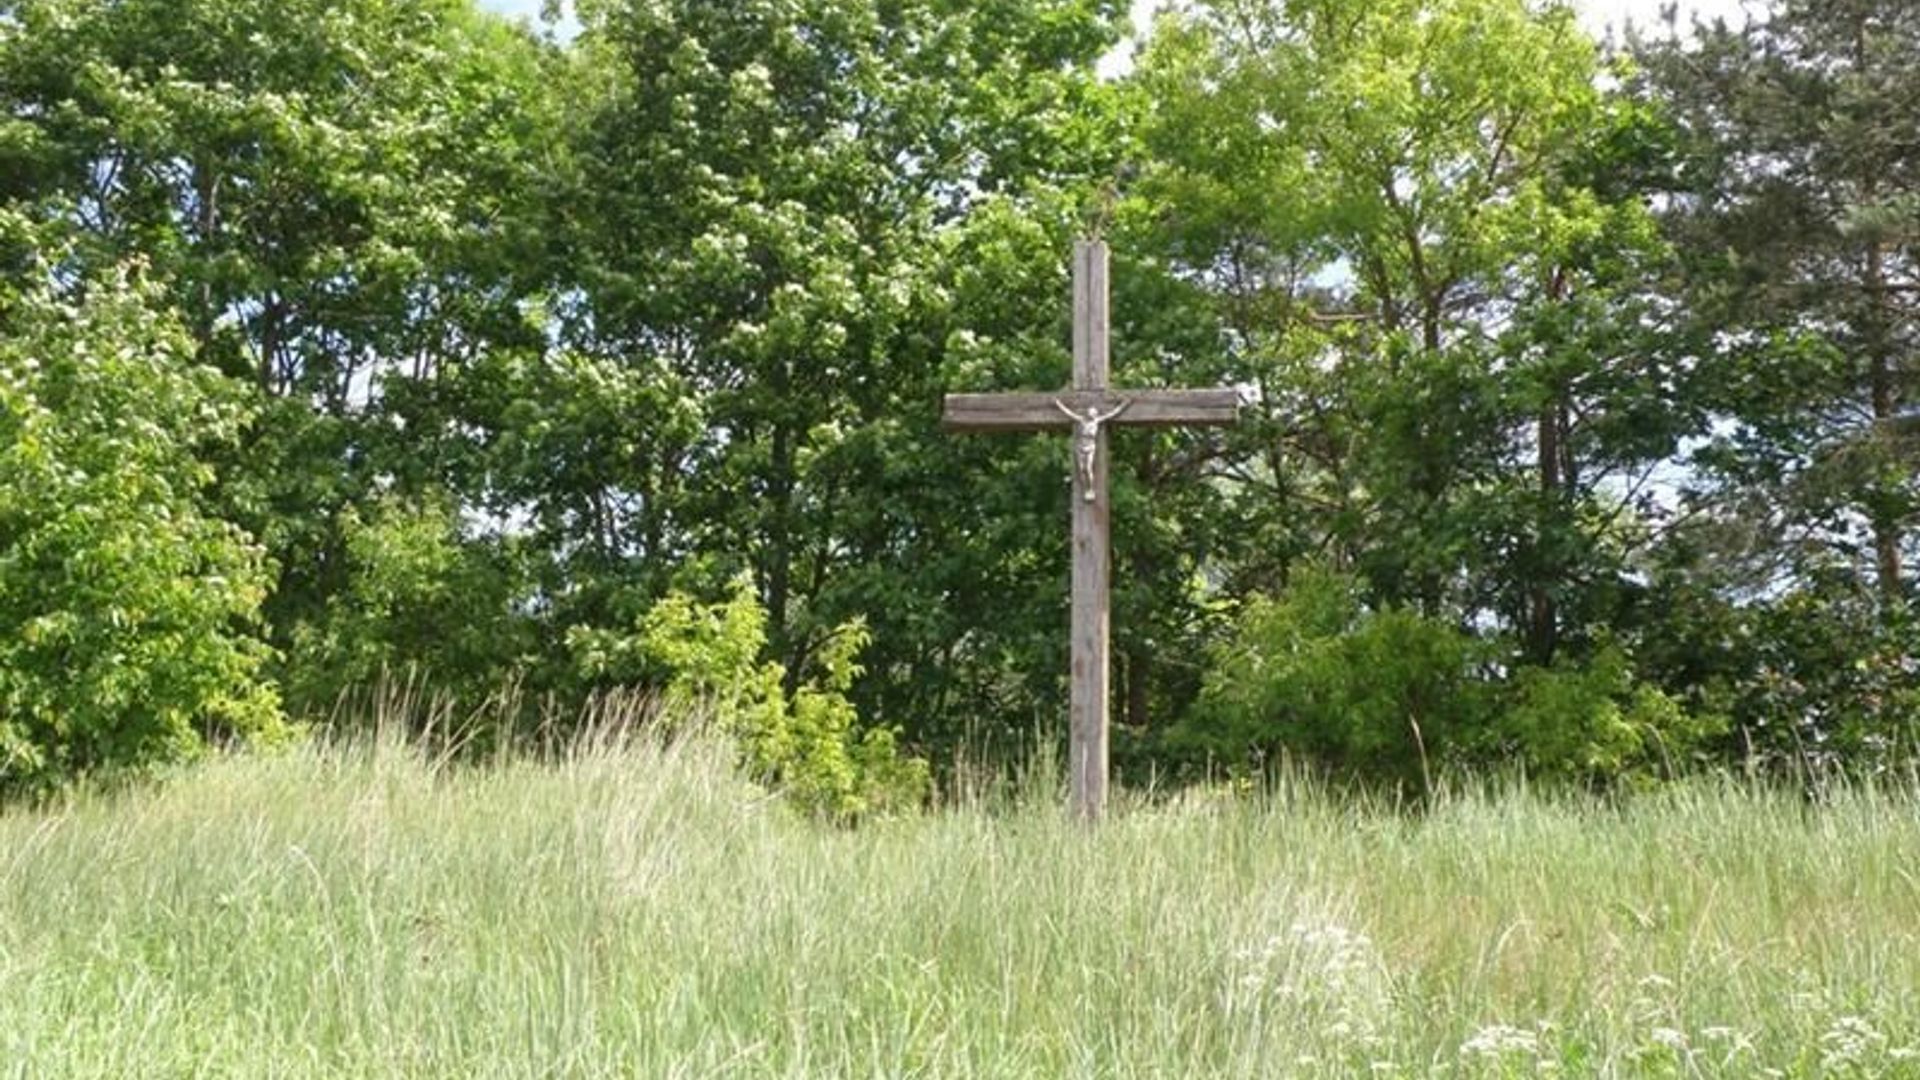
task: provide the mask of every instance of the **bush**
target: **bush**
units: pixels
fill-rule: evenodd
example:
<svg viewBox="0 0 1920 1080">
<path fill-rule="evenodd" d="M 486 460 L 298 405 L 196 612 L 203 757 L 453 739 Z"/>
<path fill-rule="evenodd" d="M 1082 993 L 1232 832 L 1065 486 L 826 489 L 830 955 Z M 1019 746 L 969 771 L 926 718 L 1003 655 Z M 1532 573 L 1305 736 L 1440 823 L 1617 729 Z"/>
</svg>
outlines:
<svg viewBox="0 0 1920 1080">
<path fill-rule="evenodd" d="M 138 768 L 193 755 L 210 735 L 274 737 L 283 730 L 276 694 L 260 673 L 269 652 L 251 631 L 268 584 L 260 550 L 244 532 L 206 512 L 205 491 L 215 477 L 195 452 L 206 444 L 234 441 L 247 415 L 244 388 L 196 362 L 174 318 L 158 311 L 147 289 L 125 277 L 88 285 L 80 302 L 68 303 L 45 286 L 25 292 L 5 312 L 0 331 L 0 790 L 44 790 L 78 775 Z"/>
<path fill-rule="evenodd" d="M 1508 701 L 1499 718 L 1495 747 L 1523 762 L 1532 775 L 1573 780 L 1641 780 L 1669 774 L 1726 726 L 1719 716 L 1692 713 L 1658 687 L 1637 681 L 1625 652 L 1613 644 L 1604 644 L 1584 663 L 1563 662 L 1551 668 L 1522 668 L 1510 682 Z"/>
<path fill-rule="evenodd" d="M 464 537 L 451 500 L 402 500 L 390 497 L 347 509 L 341 516 L 345 581 L 313 620 L 296 625 L 284 670 L 288 703 L 297 715 L 331 709 L 350 688 L 372 686 L 395 674 L 418 678 L 445 699 L 472 708 L 531 667 L 538 650 L 531 638 L 530 621 L 520 615 L 525 589 L 502 545 Z"/>
<path fill-rule="evenodd" d="M 788 689 L 788 673 L 781 664 L 759 660 L 766 643 L 765 614 L 744 578 L 725 602 L 706 606 L 677 591 L 653 606 L 631 635 L 577 628 L 568 637 L 581 673 L 592 679 L 649 680 L 663 687 L 669 715 L 708 709 L 724 731 L 738 741 L 745 766 L 759 779 L 776 786 L 806 811 L 843 820 L 919 805 L 929 792 L 930 774 L 925 761 L 901 755 L 894 732 L 880 727 L 858 731 L 857 712 L 845 695 L 861 671 L 855 660 L 869 639 L 863 622 L 842 625 L 817 651 L 814 676 Z"/>
<path fill-rule="evenodd" d="M 1280 598 L 1253 598 L 1242 610 L 1231 638 L 1211 658 L 1195 723 L 1184 728 L 1184 740 L 1229 761 L 1255 759 L 1276 748 L 1298 752 L 1348 774 L 1429 786 L 1439 758 L 1458 748 L 1482 714 L 1483 692 L 1474 675 L 1481 649 L 1473 637 L 1443 622 L 1398 609 L 1366 610 L 1356 584 L 1349 576 L 1306 570 Z"/>
<path fill-rule="evenodd" d="M 1659 688 L 1636 679 L 1628 654 L 1607 642 L 1583 660 L 1566 659 L 1551 668 L 1524 667 L 1503 675 L 1495 642 L 1482 641 L 1450 623 L 1396 608 L 1366 609 L 1355 579 L 1322 571 L 1300 573 L 1285 595 L 1248 601 L 1229 640 L 1213 652 L 1196 716 L 1180 731 L 1181 741 L 1227 763 L 1256 763 L 1274 750 L 1290 751 L 1350 776 L 1429 788 L 1440 765 L 1518 765 L 1538 779 L 1585 782 L 1647 779 L 1667 774 L 1724 729 L 1724 720 L 1708 712 L 1691 712 Z"/>
</svg>

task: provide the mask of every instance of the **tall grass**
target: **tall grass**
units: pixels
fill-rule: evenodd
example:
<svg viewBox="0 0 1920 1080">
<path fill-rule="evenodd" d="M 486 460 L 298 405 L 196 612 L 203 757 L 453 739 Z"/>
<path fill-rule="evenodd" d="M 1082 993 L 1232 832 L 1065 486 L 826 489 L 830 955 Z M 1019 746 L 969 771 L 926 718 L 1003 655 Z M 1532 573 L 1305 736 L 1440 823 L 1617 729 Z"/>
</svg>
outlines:
<svg viewBox="0 0 1920 1080">
<path fill-rule="evenodd" d="M 1206 794 L 1124 809 L 1097 831 L 1074 826 L 1051 804 L 992 811 L 966 807 L 847 831 L 812 825 L 732 776 L 724 750 L 695 738 L 670 745 L 609 740 L 557 760 L 447 769 L 391 744 L 217 761 L 156 789 L 0 817 L 0 1077 L 758 1077 L 1613 1076 L 1920 1076 L 1920 825 L 1913 791 L 1853 789 L 1822 805 L 1730 784 L 1702 783 L 1615 806 L 1528 796 L 1457 794 L 1413 816 L 1288 784 L 1258 799 Z"/>
</svg>

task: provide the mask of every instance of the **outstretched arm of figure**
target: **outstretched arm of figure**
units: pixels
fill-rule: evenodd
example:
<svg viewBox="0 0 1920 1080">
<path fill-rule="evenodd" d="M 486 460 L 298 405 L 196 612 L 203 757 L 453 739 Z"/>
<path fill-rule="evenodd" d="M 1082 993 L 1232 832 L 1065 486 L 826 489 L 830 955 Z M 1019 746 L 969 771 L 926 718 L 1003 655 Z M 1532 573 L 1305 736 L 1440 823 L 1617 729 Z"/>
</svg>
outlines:
<svg viewBox="0 0 1920 1080">
<path fill-rule="evenodd" d="M 1113 419 L 1117 417 L 1128 409 L 1132 403 L 1132 399 L 1124 399 L 1119 405 L 1110 411 L 1097 417 L 1097 422 L 1102 423 Z"/>
<path fill-rule="evenodd" d="M 1072 421 L 1079 422 L 1082 418 L 1076 414 L 1065 404 L 1061 400 L 1056 398 L 1052 402 L 1056 409 L 1068 417 Z"/>
</svg>

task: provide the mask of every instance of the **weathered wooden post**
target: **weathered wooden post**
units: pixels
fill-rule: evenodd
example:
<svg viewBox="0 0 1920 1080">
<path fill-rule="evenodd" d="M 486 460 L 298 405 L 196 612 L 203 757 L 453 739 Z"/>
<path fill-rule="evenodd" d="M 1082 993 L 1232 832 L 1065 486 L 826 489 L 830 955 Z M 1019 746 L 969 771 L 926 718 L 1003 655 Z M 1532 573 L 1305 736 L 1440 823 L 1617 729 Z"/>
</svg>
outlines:
<svg viewBox="0 0 1920 1080">
<path fill-rule="evenodd" d="M 965 432 L 1071 431 L 1073 435 L 1070 734 L 1070 784 L 1073 813 L 1088 820 L 1100 818 L 1107 798 L 1109 742 L 1110 516 L 1107 429 L 1109 425 L 1146 426 L 1224 425 L 1236 422 L 1240 395 L 1234 388 L 1191 390 L 1153 389 L 1114 391 L 1109 386 L 1110 325 L 1107 246 L 1096 239 L 1076 243 L 1073 279 L 1073 385 L 1062 393 L 949 394 L 945 399 L 943 427 Z"/>
</svg>

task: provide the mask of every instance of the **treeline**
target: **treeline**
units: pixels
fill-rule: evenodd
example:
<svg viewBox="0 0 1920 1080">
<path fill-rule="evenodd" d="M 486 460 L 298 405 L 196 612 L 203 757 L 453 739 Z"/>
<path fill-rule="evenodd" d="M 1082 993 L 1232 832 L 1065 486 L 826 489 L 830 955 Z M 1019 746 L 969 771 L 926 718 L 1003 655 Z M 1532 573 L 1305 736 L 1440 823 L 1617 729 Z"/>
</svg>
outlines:
<svg viewBox="0 0 1920 1080">
<path fill-rule="evenodd" d="M 563 43 L 453 0 L 0 0 L 0 787 L 29 790 L 328 717 L 344 692 L 408 672 L 483 720 L 479 744 L 609 687 L 643 685 L 718 703 L 756 763 L 847 813 L 925 784 L 914 762 L 1017 749 L 1064 715 L 1067 452 L 1060 439 L 951 439 L 935 428 L 944 391 L 1056 387 L 1068 381 L 1066 257 L 1073 236 L 1099 229 L 1114 247 L 1115 380 L 1123 386 L 1241 384 L 1260 393 L 1238 429 L 1115 437 L 1117 764 L 1139 775 L 1248 770 L 1287 752 L 1347 773 L 1418 786 L 1447 766 L 1513 762 L 1580 783 L 1665 774 L 1693 763 L 1886 766 L 1913 754 L 1920 711 L 1920 622 L 1915 622 L 1920 272 L 1920 8 L 1895 0 L 1784 0 L 1746 26 L 1667 27 L 1603 48 L 1562 7 L 1519 0 L 1256 0 L 1186 5 L 1147 28 L 1128 75 L 1097 73 L 1126 32 L 1123 0 L 579 0 L 580 35 Z"/>
</svg>

